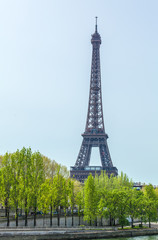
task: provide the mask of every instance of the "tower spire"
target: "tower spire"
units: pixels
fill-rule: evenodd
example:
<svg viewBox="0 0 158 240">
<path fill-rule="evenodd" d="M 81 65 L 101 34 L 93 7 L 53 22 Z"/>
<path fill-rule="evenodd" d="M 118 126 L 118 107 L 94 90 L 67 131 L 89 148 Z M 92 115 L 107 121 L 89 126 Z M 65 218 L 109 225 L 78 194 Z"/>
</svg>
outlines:
<svg viewBox="0 0 158 240">
<path fill-rule="evenodd" d="M 97 19 L 98 17 L 97 16 L 95 17 L 96 19 L 95 31 L 97 34 Z"/>
</svg>

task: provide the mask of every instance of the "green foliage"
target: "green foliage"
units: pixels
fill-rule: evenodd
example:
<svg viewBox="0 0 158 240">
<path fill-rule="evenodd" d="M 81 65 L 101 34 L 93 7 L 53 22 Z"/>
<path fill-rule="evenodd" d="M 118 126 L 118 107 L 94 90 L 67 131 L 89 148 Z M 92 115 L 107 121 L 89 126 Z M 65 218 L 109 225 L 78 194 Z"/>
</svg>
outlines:
<svg viewBox="0 0 158 240">
<path fill-rule="evenodd" d="M 69 205 L 68 199 L 69 197 L 69 187 L 67 179 L 63 178 L 63 196 L 61 205 L 63 206 L 65 215 L 66 217 L 67 212 L 66 212 Z"/>
<path fill-rule="evenodd" d="M 39 190 L 38 204 L 38 208 L 45 214 L 47 214 L 49 211 L 49 207 L 51 204 L 51 188 L 50 190 L 51 185 L 49 184 L 51 184 L 49 179 L 46 179 L 45 182 L 42 183 Z"/>
<path fill-rule="evenodd" d="M 57 187 L 55 183 L 55 177 L 60 171 L 60 175 L 64 181 L 67 176 L 67 171 L 66 167 L 58 164 L 54 161 L 52 161 L 44 156 L 39 152 L 32 153 L 31 148 L 25 148 L 23 147 L 20 151 L 18 150 L 14 153 L 11 154 L 7 153 L 3 156 L 0 156 L 0 203 L 5 207 L 6 211 L 6 215 L 8 218 L 8 226 L 9 224 L 9 213 L 10 209 L 15 210 L 15 216 L 17 220 L 17 226 L 18 224 L 18 213 L 19 209 L 24 209 L 25 215 L 25 224 L 27 227 L 27 216 L 30 211 L 34 211 L 36 216 L 36 212 L 38 209 L 42 209 L 44 213 L 48 213 L 50 205 L 53 209 L 56 201 L 57 203 L 57 198 L 62 198 L 62 193 L 63 187 L 60 187 L 58 193 L 55 198 L 54 191 L 56 191 Z M 61 200 L 59 204 L 61 206 Z M 62 186 L 62 183 L 59 185 Z"/>
<path fill-rule="evenodd" d="M 44 168 L 45 179 L 46 178 L 50 179 L 49 178 L 53 179 L 53 178 L 57 173 L 59 169 L 59 173 L 65 178 L 68 178 L 69 176 L 69 172 L 66 167 L 67 166 L 64 166 L 60 164 L 58 164 L 54 159 L 53 161 L 49 158 L 45 156 L 42 156 L 43 160 Z"/>
<path fill-rule="evenodd" d="M 88 221 L 90 223 L 96 219 L 97 205 L 97 198 L 95 182 L 93 176 L 90 174 L 88 178 L 85 182 L 84 191 L 84 219 Z"/>
<path fill-rule="evenodd" d="M 120 189 L 122 190 L 118 190 L 116 193 L 117 199 L 117 213 L 119 220 L 119 222 L 123 229 L 123 226 L 125 226 L 127 222 L 126 223 L 126 219 L 128 215 L 128 206 L 130 198 L 129 192 L 125 189 Z"/>
<path fill-rule="evenodd" d="M 156 189 L 150 184 L 145 186 L 143 190 L 139 191 L 133 189 L 133 184 L 126 174 L 121 173 L 119 177 L 109 176 L 103 170 L 100 176 L 96 175 L 94 177 L 90 174 L 84 184 L 68 177 L 68 172 L 66 168 L 44 156 L 39 152 L 32 153 L 31 148 L 23 148 L 11 154 L 7 153 L 3 156 L 0 156 L 0 203 L 5 207 L 7 219 L 7 223 L 9 226 L 9 213 L 10 209 L 15 210 L 16 224 L 18 224 L 18 213 L 19 209 L 24 209 L 25 215 L 25 224 L 27 227 L 27 216 L 30 211 L 34 211 L 34 224 L 36 224 L 36 213 L 38 210 L 43 212 L 44 215 L 50 213 L 50 226 L 52 223 L 52 216 L 53 210 L 57 210 L 58 222 L 58 226 L 60 223 L 60 213 L 61 207 L 64 211 L 65 217 L 65 226 L 66 224 L 66 217 L 68 208 L 71 209 L 72 221 L 73 226 L 73 218 L 74 210 L 77 206 L 78 211 L 79 221 L 82 214 L 84 215 L 84 220 L 91 224 L 96 222 L 97 217 L 109 219 L 110 225 L 115 225 L 115 220 L 118 219 L 122 228 L 130 223 L 128 223 L 127 219 L 132 218 L 131 226 L 134 227 L 133 222 L 135 218 L 141 219 L 141 226 L 143 221 L 149 222 L 149 228 L 151 225 L 151 221 L 155 221 L 158 216 L 158 189 Z"/>
<path fill-rule="evenodd" d="M 73 179 L 69 179 L 68 184 L 68 188 L 69 202 L 71 209 L 71 214 L 73 214 L 73 210 L 75 206 L 75 200 L 74 185 L 74 180 Z"/>
<path fill-rule="evenodd" d="M 133 228 L 133 222 L 134 218 L 140 217 L 139 211 L 141 206 L 142 200 L 142 195 L 141 193 L 143 192 L 138 191 L 135 189 L 130 189 L 129 192 L 129 198 L 130 196 L 128 206 L 128 212 L 131 218 L 131 225 Z"/>
<path fill-rule="evenodd" d="M 54 176 L 53 181 L 53 185 L 54 201 L 54 206 L 57 210 L 57 212 L 59 208 L 62 204 L 63 200 L 63 193 L 62 195 L 64 188 L 63 182 L 64 178 L 60 173 L 60 169 L 58 169 L 57 174 Z"/>
<path fill-rule="evenodd" d="M 21 151 L 20 150 L 21 166 L 21 190 L 20 194 L 21 200 L 21 208 L 24 208 L 25 213 L 27 214 L 29 211 L 29 209 L 31 206 L 32 192 L 31 194 L 32 178 L 32 163 L 31 159 L 32 157 L 32 153 L 31 148 L 27 148 L 27 149 L 23 147 Z"/>
<path fill-rule="evenodd" d="M 42 155 L 38 152 L 36 152 L 32 154 L 31 159 L 31 175 L 30 180 L 31 184 L 30 189 L 31 187 L 31 204 L 35 213 L 36 213 L 37 208 L 37 204 L 38 198 L 40 191 L 40 187 L 44 181 L 44 169 Z"/>
<path fill-rule="evenodd" d="M 11 170 L 10 172 L 11 184 L 10 199 L 11 205 L 16 211 L 15 218 L 19 217 L 18 216 L 18 210 L 20 203 L 20 194 L 22 186 L 21 185 L 21 171 L 22 159 L 21 159 L 19 150 L 18 149 L 15 153 L 11 154 Z"/>
<path fill-rule="evenodd" d="M 158 213 L 157 211 L 158 205 L 158 200 L 156 192 L 151 184 L 150 184 L 146 186 L 145 186 L 143 202 L 144 210 L 144 218 L 146 222 L 148 219 L 149 225 L 150 228 L 151 226 L 151 221 L 157 221 L 157 217 Z"/>
<path fill-rule="evenodd" d="M 154 189 L 152 185 L 146 186 L 144 191 L 138 191 L 135 189 L 133 189 L 133 182 L 128 178 L 126 174 L 121 173 L 121 175 L 117 177 L 112 176 L 109 178 L 104 171 L 100 176 L 95 175 L 95 179 L 91 174 L 85 183 L 84 190 L 84 219 L 88 221 L 94 220 L 97 216 L 104 217 L 110 220 L 110 225 L 114 225 L 116 219 L 119 219 L 119 223 L 123 229 L 124 225 L 129 225 L 127 218 L 131 217 L 131 225 L 133 228 L 133 222 L 134 218 L 140 218 L 145 221 L 156 220 L 157 215 L 158 201 L 158 191 Z"/>
</svg>

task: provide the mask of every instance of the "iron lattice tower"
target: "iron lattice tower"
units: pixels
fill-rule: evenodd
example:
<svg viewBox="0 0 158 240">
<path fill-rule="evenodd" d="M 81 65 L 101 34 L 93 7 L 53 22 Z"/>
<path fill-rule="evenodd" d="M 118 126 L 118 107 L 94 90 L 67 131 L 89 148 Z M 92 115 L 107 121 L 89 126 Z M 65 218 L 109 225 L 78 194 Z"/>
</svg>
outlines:
<svg viewBox="0 0 158 240">
<path fill-rule="evenodd" d="M 105 170 L 108 175 L 112 174 L 116 176 L 118 173 L 117 167 L 113 167 L 113 165 L 107 143 L 108 136 L 105 132 L 103 114 L 102 100 L 101 83 L 100 59 L 100 49 L 101 39 L 100 35 L 97 30 L 97 16 L 96 18 L 95 32 L 92 36 L 91 42 L 92 44 L 92 60 L 91 71 L 90 86 L 89 101 L 87 119 L 86 123 L 85 132 L 82 134 L 83 138 L 82 144 L 74 167 L 71 167 L 70 173 L 70 177 L 76 178 L 78 180 L 82 182 L 87 178 L 91 172 L 94 176 L 96 172 L 100 176 L 101 170 Z M 98 147 L 99 149 L 102 167 L 96 166 L 89 166 L 92 147 Z"/>
</svg>

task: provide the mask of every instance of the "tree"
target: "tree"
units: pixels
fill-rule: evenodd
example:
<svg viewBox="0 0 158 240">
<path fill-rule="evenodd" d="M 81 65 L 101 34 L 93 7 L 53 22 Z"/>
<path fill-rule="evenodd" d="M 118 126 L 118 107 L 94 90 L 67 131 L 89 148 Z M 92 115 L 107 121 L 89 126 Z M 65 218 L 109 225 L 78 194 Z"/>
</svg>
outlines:
<svg viewBox="0 0 158 240">
<path fill-rule="evenodd" d="M 69 197 L 69 202 L 71 209 L 72 223 L 72 227 L 74 224 L 73 212 L 75 205 L 75 199 L 74 184 L 74 180 L 73 179 L 69 179 L 68 185 L 69 189 L 68 193 Z"/>
<path fill-rule="evenodd" d="M 68 178 L 69 176 L 69 171 L 68 171 L 66 166 L 59 164 L 54 160 L 52 160 L 49 158 L 43 155 L 42 155 L 44 166 L 45 179 L 46 178 L 50 178 L 48 179 L 52 178 L 53 180 L 53 178 L 57 173 L 59 169 L 60 174 L 65 178 Z"/>
<path fill-rule="evenodd" d="M 39 190 L 38 205 L 39 209 L 42 210 L 44 217 L 44 222 L 45 220 L 45 216 L 49 211 L 50 204 L 51 198 L 50 183 L 50 179 L 46 179 L 45 182 L 42 183 Z"/>
<path fill-rule="evenodd" d="M 56 175 L 54 176 L 53 180 L 53 184 L 54 200 L 54 208 L 55 208 L 57 212 L 58 222 L 58 226 L 60 226 L 60 213 L 61 207 L 63 200 L 63 190 L 64 192 L 63 185 L 63 176 L 58 172 L 60 172 L 60 168 L 58 168 L 58 171 Z"/>
<path fill-rule="evenodd" d="M 145 216 L 149 223 L 149 228 L 151 228 L 151 221 L 157 221 L 157 204 L 155 200 L 151 199 L 146 196 L 144 196 L 144 202 Z"/>
<path fill-rule="evenodd" d="M 105 201 L 104 206 L 104 210 L 103 214 L 104 216 L 109 218 L 110 220 L 110 225 L 115 225 L 115 220 L 118 216 L 118 189 L 114 189 L 110 191 L 105 191 L 105 195 L 104 200 Z"/>
<path fill-rule="evenodd" d="M 2 165 L 3 156 L 1 155 L 0 155 L 0 169 Z"/>
<path fill-rule="evenodd" d="M 62 196 L 63 194 L 62 201 L 62 205 L 64 209 L 65 221 L 65 227 L 67 224 L 67 211 L 69 204 L 68 203 L 69 191 L 68 180 L 64 178 L 63 179 L 63 191 Z"/>
<path fill-rule="evenodd" d="M 152 184 L 148 184 L 150 185 L 146 185 L 144 189 L 144 195 L 153 200 L 157 201 L 158 200 L 156 191 L 155 190 Z"/>
<path fill-rule="evenodd" d="M 45 178 L 51 179 L 49 178 L 52 178 L 53 180 L 53 178 L 56 174 L 58 170 L 59 165 L 54 159 L 53 161 L 49 158 L 43 155 L 42 158 L 43 158 L 44 170 Z"/>
<path fill-rule="evenodd" d="M 133 183 L 132 180 L 129 179 L 127 175 L 122 172 L 121 171 L 121 175 L 116 178 L 117 177 L 115 177 L 117 188 L 119 188 L 119 189 L 123 187 L 123 188 L 130 189 L 133 187 Z"/>
<path fill-rule="evenodd" d="M 54 205 L 55 199 L 55 194 L 54 196 L 55 192 L 54 191 L 53 180 L 51 177 L 49 180 L 49 191 L 50 205 L 50 226 L 52 226 L 52 212 L 54 208 L 54 207 L 55 203 Z"/>
<path fill-rule="evenodd" d="M 9 216 L 10 204 L 11 204 L 10 200 L 11 184 L 11 154 L 7 153 L 6 153 L 3 158 L 2 161 L 1 178 L 1 195 L 2 205 L 6 206 L 5 207 L 6 214 L 7 220 L 7 226 L 9 226 Z"/>
<path fill-rule="evenodd" d="M 149 229 L 151 226 L 151 221 L 156 221 L 157 219 L 157 214 L 158 216 L 157 212 L 158 202 L 156 191 L 155 191 L 153 186 L 150 184 L 148 185 L 146 185 L 144 191 L 144 202 L 145 216 L 148 220 L 149 224 Z"/>
<path fill-rule="evenodd" d="M 20 195 L 22 203 L 23 208 L 24 206 L 25 218 L 25 226 L 29 225 L 27 219 L 29 210 L 31 206 L 31 201 L 32 195 L 31 191 L 32 185 L 32 160 L 32 153 L 31 148 L 27 148 L 23 147 L 20 152 L 21 164 L 21 188 Z"/>
<path fill-rule="evenodd" d="M 140 199 L 141 195 L 140 192 L 135 189 L 130 189 L 129 192 L 129 198 L 130 196 L 129 200 L 128 211 L 131 218 L 131 225 L 132 229 L 134 227 L 133 222 L 134 222 L 134 218 L 140 217 L 139 213 Z"/>
<path fill-rule="evenodd" d="M 115 196 L 117 199 L 117 213 L 119 220 L 120 225 L 122 226 L 122 230 L 124 226 L 128 223 L 127 219 L 126 219 L 128 215 L 128 211 L 126 210 L 128 210 L 129 200 L 129 192 L 126 188 L 122 188 L 122 189 L 115 191 Z"/>
<path fill-rule="evenodd" d="M 19 213 L 18 213 L 20 198 L 20 192 L 22 187 L 21 176 L 21 167 L 23 159 L 20 158 L 20 153 L 18 149 L 16 152 L 11 154 L 11 172 L 10 170 L 11 185 L 10 198 L 11 204 L 15 210 L 16 226 L 18 226 L 18 217 Z"/>
<path fill-rule="evenodd" d="M 139 195 L 137 199 L 137 204 L 138 216 L 140 217 L 141 221 L 141 227 L 144 220 L 145 221 L 146 218 L 145 207 L 144 195 L 143 191 L 138 191 Z"/>
<path fill-rule="evenodd" d="M 97 205 L 98 205 L 96 200 L 97 198 L 96 194 L 96 190 L 93 176 L 90 174 L 85 182 L 84 189 L 84 204 L 85 202 L 84 209 L 84 220 L 88 221 L 88 224 L 89 222 L 91 226 L 92 221 L 95 221 L 96 219 Z"/>
<path fill-rule="evenodd" d="M 31 177 L 30 181 L 31 187 L 30 186 L 31 194 L 31 201 L 34 213 L 34 226 L 36 226 L 36 215 L 38 206 L 37 203 L 38 203 L 39 191 L 41 185 L 44 181 L 44 168 L 42 154 L 41 156 L 40 152 L 36 152 L 32 154 L 31 159 Z"/>
<path fill-rule="evenodd" d="M 80 220 L 82 213 L 83 215 L 84 201 L 84 191 L 83 187 L 80 182 L 76 181 L 75 183 L 78 183 L 74 185 L 78 185 L 77 186 L 77 187 L 75 186 L 75 201 L 78 208 L 79 226 L 80 224 Z"/>
<path fill-rule="evenodd" d="M 103 198 L 102 197 L 99 201 L 98 206 L 98 215 L 100 216 L 101 220 L 101 227 L 103 225 L 102 220 L 102 219 L 104 215 L 105 207 L 107 209 L 105 206 L 105 202 Z"/>
</svg>

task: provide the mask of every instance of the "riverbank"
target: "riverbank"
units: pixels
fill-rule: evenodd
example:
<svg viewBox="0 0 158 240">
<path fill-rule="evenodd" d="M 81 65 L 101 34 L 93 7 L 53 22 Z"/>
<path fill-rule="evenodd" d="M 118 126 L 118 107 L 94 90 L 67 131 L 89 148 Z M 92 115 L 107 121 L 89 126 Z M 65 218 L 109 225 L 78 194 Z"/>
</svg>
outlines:
<svg viewBox="0 0 158 240">
<path fill-rule="evenodd" d="M 107 228 L 105 229 L 100 229 L 98 228 L 92 229 L 68 228 L 70 229 L 62 228 L 34 228 L 36 229 L 28 228 L 13 228 L 7 229 L 9 228 L 0 229 L 0 238 L 4 240 L 7 239 L 7 240 L 12 239 L 21 240 L 19 239 L 28 240 L 59 240 L 64 240 L 77 239 L 75 240 L 84 239 L 96 239 L 124 237 L 132 237 L 141 236 L 154 235 L 158 235 L 158 228 L 153 227 L 155 228 L 148 229 L 144 228 L 145 229 L 120 230 Z"/>
</svg>

